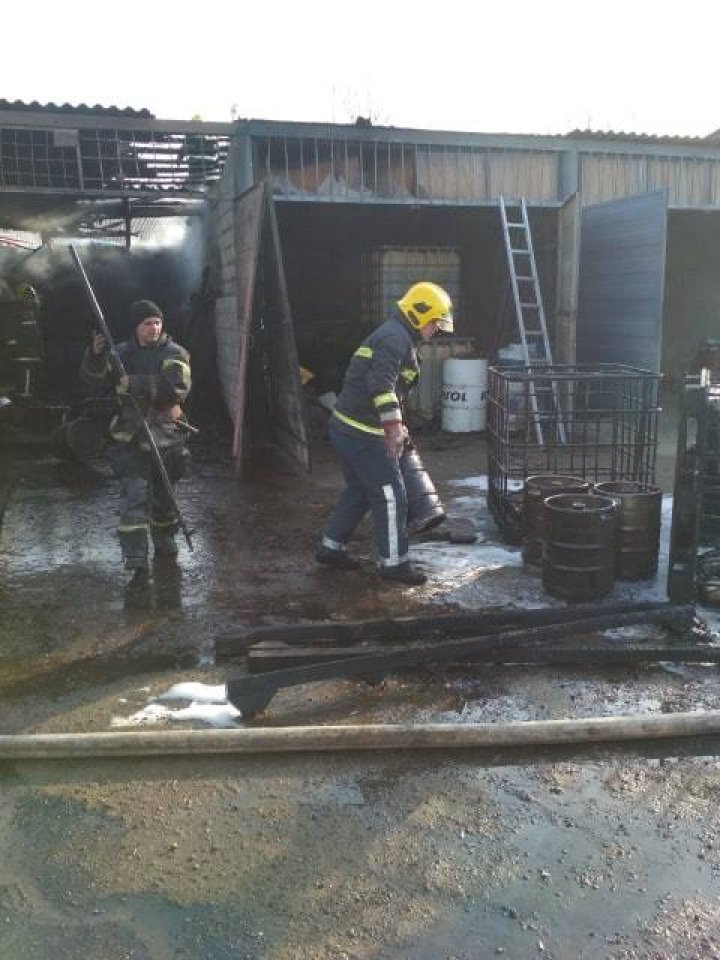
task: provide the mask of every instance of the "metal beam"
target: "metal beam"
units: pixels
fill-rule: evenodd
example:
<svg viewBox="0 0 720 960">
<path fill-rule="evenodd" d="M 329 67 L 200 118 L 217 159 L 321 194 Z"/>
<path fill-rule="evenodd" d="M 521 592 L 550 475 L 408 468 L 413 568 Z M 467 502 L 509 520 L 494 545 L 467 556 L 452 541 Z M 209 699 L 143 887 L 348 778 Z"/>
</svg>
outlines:
<svg viewBox="0 0 720 960">
<path fill-rule="evenodd" d="M 565 135 L 541 135 L 490 133 L 474 133 L 386 127 L 358 127 L 353 125 L 323 124 L 258 120 L 246 120 L 237 122 L 236 133 L 256 138 L 318 139 L 323 140 L 408 144 L 495 149 L 508 151 L 575 152 L 598 154 L 621 154 L 637 156 L 660 156 L 720 160 L 720 142 L 705 141 L 698 137 L 698 145 L 664 142 L 650 143 L 630 137 L 621 140 L 587 137 L 569 137 Z"/>
<path fill-rule="evenodd" d="M 486 200 L 472 200 L 466 199 L 454 201 L 443 198 L 437 200 L 413 197 L 368 197 L 360 201 L 339 196 L 327 196 L 308 193 L 300 196 L 273 193 L 273 200 L 278 205 L 288 203 L 328 204 L 363 207 L 374 206 L 398 206 L 418 208 L 440 208 L 445 207 L 451 209 L 474 208 L 486 208 L 496 210 L 498 203 L 497 198 Z M 528 199 L 527 204 L 529 209 L 545 208 L 550 209 L 557 209 L 563 206 L 562 201 L 556 200 L 535 201 Z"/>
<path fill-rule="evenodd" d="M 172 120 L 149 118 L 140 118 L 88 113 L 48 113 L 41 111 L 0 110 L 0 127 L 29 127 L 35 129 L 110 129 L 170 133 L 194 134 L 208 136 L 232 136 L 235 127 L 235 123 Z"/>
</svg>

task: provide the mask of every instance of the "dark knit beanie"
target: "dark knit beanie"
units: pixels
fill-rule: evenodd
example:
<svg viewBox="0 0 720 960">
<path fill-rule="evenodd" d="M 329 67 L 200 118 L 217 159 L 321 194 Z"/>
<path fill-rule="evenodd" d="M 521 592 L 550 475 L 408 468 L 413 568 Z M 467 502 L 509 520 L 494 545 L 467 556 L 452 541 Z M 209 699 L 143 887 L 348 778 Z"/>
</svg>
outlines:
<svg viewBox="0 0 720 960">
<path fill-rule="evenodd" d="M 130 308 L 130 319 L 133 330 L 144 320 L 150 317 L 157 317 L 164 321 L 163 313 L 157 304 L 149 300 L 140 300 L 133 303 Z"/>
</svg>

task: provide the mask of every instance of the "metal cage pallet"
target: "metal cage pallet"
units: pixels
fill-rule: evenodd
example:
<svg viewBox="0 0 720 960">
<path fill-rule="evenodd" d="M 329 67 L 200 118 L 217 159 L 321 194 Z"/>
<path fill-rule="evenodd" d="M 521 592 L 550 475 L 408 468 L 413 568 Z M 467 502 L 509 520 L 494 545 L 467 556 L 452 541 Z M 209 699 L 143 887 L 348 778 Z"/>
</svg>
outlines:
<svg viewBox="0 0 720 960">
<path fill-rule="evenodd" d="M 712 371 L 705 370 L 699 375 L 687 375 L 679 398 L 679 417 L 668 578 L 668 594 L 673 603 L 684 597 L 695 600 L 699 592 L 705 602 L 717 603 L 717 585 L 720 580 L 720 566 L 718 562 L 720 546 L 720 381 Z"/>
<path fill-rule="evenodd" d="M 655 477 L 660 374 L 627 364 L 593 364 L 490 367 L 488 375 L 487 417 L 488 429 L 488 505 L 497 523 L 508 538 L 519 539 L 522 532 L 522 489 L 527 476 L 542 474 L 559 474 L 581 477 L 593 482 L 624 480 L 653 483 Z"/>
</svg>

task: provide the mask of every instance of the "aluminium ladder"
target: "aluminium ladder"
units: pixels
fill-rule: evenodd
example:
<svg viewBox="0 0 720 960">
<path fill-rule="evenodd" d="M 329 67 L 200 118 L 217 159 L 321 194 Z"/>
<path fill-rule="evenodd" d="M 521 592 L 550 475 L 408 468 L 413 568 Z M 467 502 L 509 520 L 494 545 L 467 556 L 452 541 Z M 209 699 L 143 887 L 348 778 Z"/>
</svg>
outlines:
<svg viewBox="0 0 720 960">
<path fill-rule="evenodd" d="M 553 360 L 547 329 L 525 198 L 521 198 L 519 204 L 507 204 L 501 194 L 499 201 L 503 231 L 518 329 L 522 345 L 525 364 L 527 368 L 552 366 Z M 538 444 L 542 446 L 545 441 L 538 399 L 538 394 L 534 381 L 530 380 L 528 393 Z M 566 434 L 557 386 L 553 379 L 550 386 L 552 408 L 554 412 L 558 439 L 562 444 L 566 444 Z M 508 208 L 519 211 L 512 220 L 508 220 Z"/>
</svg>

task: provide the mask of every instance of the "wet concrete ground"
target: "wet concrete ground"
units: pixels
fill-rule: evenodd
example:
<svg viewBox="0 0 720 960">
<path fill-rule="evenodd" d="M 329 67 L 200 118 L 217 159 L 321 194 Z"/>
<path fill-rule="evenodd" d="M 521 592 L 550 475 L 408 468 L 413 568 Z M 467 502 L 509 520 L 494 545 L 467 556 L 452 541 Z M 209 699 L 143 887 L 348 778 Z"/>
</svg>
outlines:
<svg viewBox="0 0 720 960">
<path fill-rule="evenodd" d="M 247 958 L 269 960 L 483 960 L 492 956 L 614 959 L 720 957 L 720 851 L 716 846 L 720 776 L 714 740 L 670 745 L 629 744 L 620 749 L 470 754 L 396 754 L 4 764 L 0 781 L 0 956 L 11 958 Z M 471 549 L 430 542 L 414 548 L 432 575 L 427 589 L 398 589 L 379 580 L 371 564 L 371 535 L 363 529 L 355 549 L 368 560 L 359 575 L 335 574 L 311 562 L 316 536 L 340 483 L 329 450 L 320 447 L 312 478 L 279 468 L 258 472 L 239 487 L 222 453 L 202 450 L 180 500 L 195 535 L 195 553 L 181 549 L 180 567 L 154 566 L 147 582 L 132 582 L 121 569 L 113 533 L 117 503 L 114 482 L 85 475 L 38 449 L 17 450 L 13 464 L 4 458 L 0 485 L 11 471 L 14 479 L 2 530 L 0 566 L 0 731 L 5 732 L 106 730 L 155 701 L 178 680 L 221 685 L 230 668 L 213 663 L 213 638 L 237 625 L 332 618 L 349 619 L 481 607 L 489 602 L 547 603 L 537 574 L 522 569 L 516 552 L 498 542 L 474 481 L 484 473 L 484 443 L 476 438 L 428 438 L 421 450 L 449 510 L 474 518 L 485 542 Z M 674 711 L 720 707 L 716 669 L 702 666 L 603 671 L 488 667 L 431 669 L 390 677 L 380 685 L 344 680 L 282 691 L 273 701 L 264 722 L 280 724 L 445 720 L 484 721 Z M 662 595 L 662 579 L 641 589 Z M 660 470 L 672 471 L 668 447 Z"/>
</svg>

